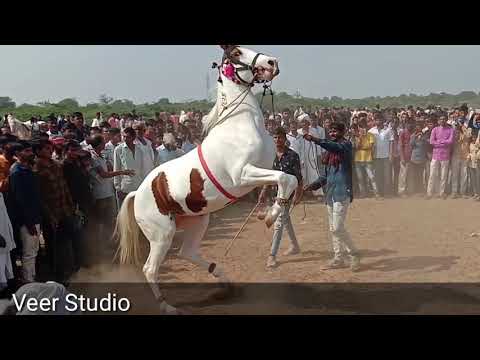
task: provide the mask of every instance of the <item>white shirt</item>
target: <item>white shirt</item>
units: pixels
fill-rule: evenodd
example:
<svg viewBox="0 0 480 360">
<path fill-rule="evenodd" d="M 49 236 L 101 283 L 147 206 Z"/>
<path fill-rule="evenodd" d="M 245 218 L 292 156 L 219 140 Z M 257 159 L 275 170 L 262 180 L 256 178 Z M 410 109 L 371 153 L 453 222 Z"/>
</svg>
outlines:
<svg viewBox="0 0 480 360">
<path fill-rule="evenodd" d="M 143 153 L 140 147 L 135 144 L 135 157 L 132 152 L 128 147 L 126 143 L 121 143 L 114 149 L 114 171 L 127 170 L 135 170 L 135 176 L 118 176 L 114 177 L 114 183 L 115 189 L 127 193 L 137 190 L 143 180 Z"/>
<path fill-rule="evenodd" d="M 288 139 L 290 145 L 289 147 L 297 153 L 300 157 L 302 159 L 301 155 L 303 154 L 304 147 L 303 136 L 299 133 L 297 133 L 297 137 L 293 136 L 291 132 L 287 135 L 287 141 Z"/>
<path fill-rule="evenodd" d="M 102 155 L 113 167 L 114 159 L 114 151 L 116 146 L 110 141 L 105 144 L 105 147 L 102 153 Z"/>
<path fill-rule="evenodd" d="M 394 140 L 394 135 L 392 130 L 390 127 L 381 129 L 382 130 L 378 131 L 377 127 L 374 127 L 368 131 L 375 136 L 375 159 L 382 159 L 390 157 L 390 142 Z"/>
<path fill-rule="evenodd" d="M 152 142 L 149 140 L 145 138 L 142 139 L 145 141 L 145 145 L 138 139 L 134 139 L 134 144 L 138 145 L 140 148 L 142 152 L 143 166 L 144 172 L 143 177 L 145 178 L 155 167 L 155 157 L 152 146 Z"/>
<path fill-rule="evenodd" d="M 100 123 L 100 120 L 96 118 L 95 117 L 92 121 L 92 122 L 91 126 L 94 127 L 99 127 Z"/>
</svg>

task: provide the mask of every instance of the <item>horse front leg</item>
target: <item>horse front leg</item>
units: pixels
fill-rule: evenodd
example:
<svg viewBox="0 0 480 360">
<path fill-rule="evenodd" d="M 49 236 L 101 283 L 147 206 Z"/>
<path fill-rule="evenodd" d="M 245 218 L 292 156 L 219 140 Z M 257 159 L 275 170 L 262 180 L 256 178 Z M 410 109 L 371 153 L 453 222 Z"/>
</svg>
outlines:
<svg viewBox="0 0 480 360">
<path fill-rule="evenodd" d="M 287 205 L 290 197 L 297 187 L 299 185 L 296 177 L 280 171 L 265 169 L 254 166 L 250 164 L 246 164 L 242 171 L 241 184 L 243 186 L 253 186 L 276 185 L 278 186 L 278 190 L 277 197 L 274 204 L 269 210 L 265 218 L 266 227 L 270 228 Z"/>
</svg>

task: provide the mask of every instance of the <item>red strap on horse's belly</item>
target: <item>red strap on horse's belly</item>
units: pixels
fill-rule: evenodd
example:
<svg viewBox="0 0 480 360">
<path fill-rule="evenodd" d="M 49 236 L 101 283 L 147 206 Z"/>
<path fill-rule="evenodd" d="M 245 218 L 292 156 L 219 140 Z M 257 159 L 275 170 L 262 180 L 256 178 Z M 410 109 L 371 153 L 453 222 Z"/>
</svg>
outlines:
<svg viewBox="0 0 480 360">
<path fill-rule="evenodd" d="M 237 201 L 237 198 L 225 190 L 215 177 L 208 167 L 208 166 L 203 156 L 202 150 L 201 149 L 201 145 L 198 145 L 197 148 L 198 155 L 202 166 L 205 172 L 210 180 L 214 185 L 224 196 L 233 201 Z"/>
</svg>

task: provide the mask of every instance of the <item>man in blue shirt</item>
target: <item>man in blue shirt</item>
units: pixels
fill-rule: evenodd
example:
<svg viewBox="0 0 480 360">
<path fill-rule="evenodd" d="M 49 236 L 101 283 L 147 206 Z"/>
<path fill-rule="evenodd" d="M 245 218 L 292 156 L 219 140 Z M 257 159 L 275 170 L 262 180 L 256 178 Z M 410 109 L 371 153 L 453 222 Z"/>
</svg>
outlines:
<svg viewBox="0 0 480 360">
<path fill-rule="evenodd" d="M 359 261 L 360 261 L 357 249 L 354 245 L 348 232 L 345 227 L 345 221 L 349 204 L 353 201 L 352 180 L 352 144 L 344 138 L 346 128 L 344 123 L 334 122 L 329 129 L 329 136 L 331 140 L 321 139 L 316 138 L 308 134 L 304 135 L 304 139 L 313 142 L 326 150 L 323 156 L 322 161 L 325 167 L 325 173 L 314 182 L 305 188 L 305 191 L 317 190 L 321 187 L 324 187 L 325 199 L 328 211 L 329 226 L 332 238 L 334 253 L 334 259 L 327 265 L 329 269 L 341 268 L 345 266 L 344 257 L 344 251 L 348 254 L 351 260 L 350 267 L 352 271 L 359 271 Z"/>
</svg>

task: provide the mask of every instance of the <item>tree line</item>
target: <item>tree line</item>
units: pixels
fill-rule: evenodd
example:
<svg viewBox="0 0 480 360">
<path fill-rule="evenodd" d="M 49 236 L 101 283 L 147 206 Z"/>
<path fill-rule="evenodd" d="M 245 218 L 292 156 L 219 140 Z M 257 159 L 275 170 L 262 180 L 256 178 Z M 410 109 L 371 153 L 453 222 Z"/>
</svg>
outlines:
<svg viewBox="0 0 480 360">
<path fill-rule="evenodd" d="M 45 101 L 34 104 L 24 104 L 18 105 L 9 97 L 0 97 L 0 109 L 1 113 L 13 112 L 19 120 L 28 120 L 34 116 L 46 117 L 51 114 L 67 114 L 77 111 L 82 112 L 87 119 L 92 119 L 98 111 L 107 115 L 111 113 L 123 114 L 134 111 L 147 117 L 153 117 L 156 112 L 166 112 L 178 114 L 183 110 L 208 112 L 215 104 L 206 100 L 199 100 L 173 103 L 167 98 L 162 98 L 155 102 L 140 104 L 135 104 L 129 99 L 114 99 L 103 93 L 96 102 L 92 102 L 81 106 L 75 98 L 67 98 L 55 103 Z M 286 108 L 293 109 L 301 106 L 307 111 L 312 111 L 322 108 L 342 107 L 351 108 L 372 108 L 378 106 L 382 108 L 392 107 L 399 108 L 410 106 L 426 108 L 430 106 L 455 107 L 465 103 L 473 107 L 480 107 L 480 94 L 473 91 L 463 91 L 458 94 L 438 93 L 432 93 L 428 95 L 404 94 L 397 96 L 389 96 L 383 97 L 375 96 L 358 99 L 351 99 L 335 96 L 319 98 L 311 98 L 302 96 L 298 93 L 294 95 L 284 92 L 274 93 L 274 103 L 275 111 L 280 111 Z M 272 101 L 270 95 L 265 96 L 262 102 L 262 91 L 255 94 L 265 110 L 272 111 Z"/>
</svg>

